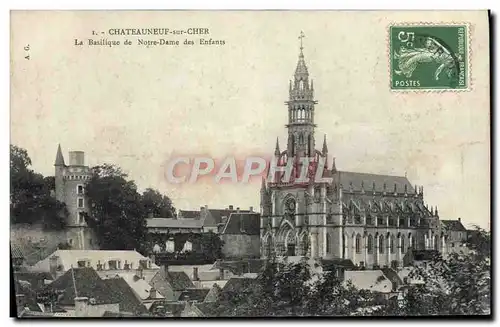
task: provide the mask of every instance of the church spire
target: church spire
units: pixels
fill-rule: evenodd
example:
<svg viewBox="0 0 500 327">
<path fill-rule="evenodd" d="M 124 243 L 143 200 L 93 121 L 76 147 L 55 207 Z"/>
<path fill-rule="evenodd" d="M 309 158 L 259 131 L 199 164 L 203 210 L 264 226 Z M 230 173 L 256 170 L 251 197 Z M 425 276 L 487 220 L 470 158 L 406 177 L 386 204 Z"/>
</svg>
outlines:
<svg viewBox="0 0 500 327">
<path fill-rule="evenodd" d="M 326 137 L 326 133 L 324 136 L 324 140 L 322 150 L 323 155 L 326 155 L 328 152 Z"/>
<path fill-rule="evenodd" d="M 295 73 L 295 80 L 296 82 L 301 80 L 306 81 L 308 77 L 308 71 L 307 67 L 305 63 L 303 51 L 303 39 L 305 36 L 303 32 L 301 31 L 299 36 L 300 42 L 300 46 L 299 61 L 298 61 Z"/>
<path fill-rule="evenodd" d="M 55 161 L 54 166 L 64 166 L 65 164 L 64 159 L 61 148 L 60 144 L 59 143 L 58 147 Z"/>
<path fill-rule="evenodd" d="M 276 141 L 275 154 L 277 156 L 281 155 L 280 154 L 279 142 L 279 138 L 277 137 Z"/>
<path fill-rule="evenodd" d="M 333 173 L 337 172 L 335 160 L 335 157 L 333 157 L 332 160 L 332 173 Z"/>
</svg>

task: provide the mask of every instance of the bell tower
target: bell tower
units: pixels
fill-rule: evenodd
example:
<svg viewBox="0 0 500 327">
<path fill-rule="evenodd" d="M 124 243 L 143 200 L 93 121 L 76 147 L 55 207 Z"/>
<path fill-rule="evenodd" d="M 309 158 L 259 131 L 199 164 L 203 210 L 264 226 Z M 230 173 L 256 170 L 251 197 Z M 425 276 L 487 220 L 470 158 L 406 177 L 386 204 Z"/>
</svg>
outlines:
<svg viewBox="0 0 500 327">
<path fill-rule="evenodd" d="M 288 123 L 286 126 L 288 130 L 288 137 L 287 152 L 289 157 L 314 157 L 315 146 L 314 129 L 316 125 L 314 123 L 314 106 L 318 103 L 314 99 L 314 90 L 313 81 L 309 79 L 308 69 L 305 63 L 303 51 L 303 39 L 305 36 L 302 31 L 299 36 L 300 42 L 300 51 L 299 58 L 295 72 L 293 81 L 290 81 L 289 92 L 289 100 L 285 102 L 288 108 Z"/>
</svg>

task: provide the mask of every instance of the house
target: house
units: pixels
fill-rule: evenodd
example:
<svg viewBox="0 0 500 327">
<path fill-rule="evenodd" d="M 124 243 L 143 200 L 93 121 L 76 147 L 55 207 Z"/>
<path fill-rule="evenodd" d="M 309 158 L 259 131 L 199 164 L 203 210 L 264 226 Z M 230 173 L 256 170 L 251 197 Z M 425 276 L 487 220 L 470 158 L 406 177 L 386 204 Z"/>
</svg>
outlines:
<svg viewBox="0 0 500 327">
<path fill-rule="evenodd" d="M 200 211 L 194 210 L 179 210 L 177 217 L 179 219 L 192 219 L 199 220 L 200 218 Z M 203 210 L 203 207 L 202 208 Z"/>
<path fill-rule="evenodd" d="M 50 273 L 46 272 L 14 272 L 14 280 L 19 282 L 23 282 L 29 285 L 30 289 L 34 291 L 41 289 L 52 282 L 54 279 Z"/>
<path fill-rule="evenodd" d="M 169 271 L 167 266 L 165 265 L 155 274 L 149 283 L 153 288 L 159 292 L 164 296 L 166 301 L 177 301 L 181 292 L 187 289 L 195 288 L 195 286 L 189 277 L 186 273 L 182 272 Z"/>
<path fill-rule="evenodd" d="M 202 288 L 190 288 L 192 289 L 187 289 L 181 292 L 180 292 L 179 296 L 177 300 L 179 302 L 205 302 L 205 300 L 210 291 L 210 289 Z"/>
<path fill-rule="evenodd" d="M 201 303 L 193 303 L 188 306 L 187 305 L 182 313 L 183 318 L 184 317 L 216 317 L 218 316 L 217 312 L 218 310 L 219 304 L 214 302 L 205 302 Z"/>
<path fill-rule="evenodd" d="M 467 252 L 468 249 L 466 247 L 468 235 L 467 230 L 462 224 L 461 217 L 456 220 L 441 220 L 441 227 L 443 231 L 446 236 L 446 249 L 445 253 L 452 253 Z"/>
<path fill-rule="evenodd" d="M 246 291 L 249 291 L 259 286 L 259 281 L 253 278 L 233 277 L 225 284 L 220 293 L 221 300 L 227 300 L 231 298 L 235 295 L 239 295 Z"/>
<path fill-rule="evenodd" d="M 93 268 L 101 276 L 105 276 L 111 274 L 115 274 L 119 272 L 133 271 L 143 275 L 153 275 L 158 271 L 159 267 L 150 259 L 133 250 L 116 251 L 106 250 L 57 250 L 44 259 L 38 262 L 30 268 L 33 271 L 42 271 L 49 272 L 56 276 L 60 276 L 73 267 L 78 268 L 86 267 Z"/>
<path fill-rule="evenodd" d="M 180 317 L 185 308 L 187 303 L 169 302 L 162 300 L 154 301 L 151 306 L 149 310 L 150 314 L 155 317 Z"/>
<path fill-rule="evenodd" d="M 238 212 L 231 212 L 223 227 L 220 230 L 220 237 L 224 243 L 222 251 L 225 258 L 260 258 L 260 214 L 248 212 Z"/>
<path fill-rule="evenodd" d="M 114 278 L 122 278 L 128 285 L 132 290 L 141 303 L 147 307 L 153 302 L 159 300 L 163 300 L 165 297 L 157 290 L 148 283 L 150 280 L 146 281 L 146 280 L 143 276 L 142 278 L 137 275 L 133 273 L 119 273 L 114 276 Z M 113 278 L 113 276 L 107 276 L 104 278 Z"/>
<path fill-rule="evenodd" d="M 377 293 L 383 293 L 388 294 L 394 291 L 393 283 L 386 277 L 382 270 L 360 270 L 354 271 L 350 270 L 346 270 L 344 273 L 344 283 L 350 283 L 358 289 L 361 290 L 365 290 Z"/>
<path fill-rule="evenodd" d="M 140 299 L 129 285 L 122 277 L 114 277 L 116 278 L 104 279 L 104 281 L 114 294 L 115 298 L 119 300 L 119 313 L 129 313 L 135 316 L 139 316 L 148 313 L 148 311 Z"/>
<path fill-rule="evenodd" d="M 221 279 L 225 279 L 223 274 L 227 274 L 226 278 L 229 278 L 233 276 L 240 276 L 246 273 L 260 273 L 264 266 L 266 260 L 260 259 L 244 259 L 240 260 L 217 260 L 214 264 L 212 268 L 214 270 L 219 270 L 221 274 Z"/>
<path fill-rule="evenodd" d="M 22 316 L 24 311 L 37 312 L 44 312 L 44 306 L 38 303 L 37 298 L 36 292 L 30 288 L 29 283 L 23 283 L 23 281 L 15 281 L 14 285 L 16 300 L 16 305 L 18 318 Z"/>
<path fill-rule="evenodd" d="M 74 312 L 76 317 L 101 317 L 107 311 L 119 312 L 121 297 L 117 296 L 117 292 L 112 289 L 108 283 L 102 280 L 94 269 L 90 267 L 84 268 L 72 268 L 67 271 L 60 277 L 42 289 L 40 293 L 50 294 L 54 294 L 58 297 L 48 300 L 52 303 L 54 302 L 68 312 Z"/>
</svg>

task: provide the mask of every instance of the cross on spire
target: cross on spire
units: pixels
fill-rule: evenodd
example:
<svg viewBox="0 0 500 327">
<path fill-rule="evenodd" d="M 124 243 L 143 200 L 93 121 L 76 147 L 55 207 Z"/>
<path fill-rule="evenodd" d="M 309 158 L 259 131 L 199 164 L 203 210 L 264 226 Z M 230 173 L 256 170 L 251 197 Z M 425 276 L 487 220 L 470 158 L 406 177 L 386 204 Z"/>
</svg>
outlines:
<svg viewBox="0 0 500 327">
<path fill-rule="evenodd" d="M 305 33 L 304 35 L 303 31 L 301 31 L 299 36 L 300 42 L 300 50 L 302 54 L 303 46 L 303 38 L 305 37 Z"/>
</svg>

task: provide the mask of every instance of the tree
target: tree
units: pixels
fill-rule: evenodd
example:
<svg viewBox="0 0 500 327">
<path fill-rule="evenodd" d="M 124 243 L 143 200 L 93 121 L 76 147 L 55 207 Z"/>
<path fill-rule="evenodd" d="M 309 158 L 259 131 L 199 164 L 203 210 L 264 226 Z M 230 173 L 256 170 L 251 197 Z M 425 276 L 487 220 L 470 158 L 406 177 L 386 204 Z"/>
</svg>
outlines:
<svg viewBox="0 0 500 327">
<path fill-rule="evenodd" d="M 86 218 L 89 226 L 95 230 L 101 249 L 112 250 L 131 250 L 133 249 L 142 250 L 145 245 L 146 231 L 146 224 L 141 197 L 134 182 L 126 180 L 127 176 L 119 167 L 109 164 L 92 167 L 92 177 L 88 183 L 86 189 L 90 207 L 90 214 Z"/>
<path fill-rule="evenodd" d="M 163 195 L 158 191 L 151 188 L 147 188 L 142 195 L 142 201 L 146 216 L 159 217 L 170 218 L 175 216 L 175 209 L 172 205 L 172 202 L 167 196 Z"/>
<path fill-rule="evenodd" d="M 351 285 L 344 283 L 332 272 L 325 272 L 318 275 L 309 265 L 306 258 L 298 263 L 290 263 L 280 262 L 275 259 L 270 259 L 265 265 L 255 282 L 249 283 L 242 289 L 225 291 L 221 293 L 213 314 L 217 316 L 252 316 L 261 317 L 284 316 L 323 316 L 350 315 L 353 311 L 366 303 L 372 297 L 366 292 L 357 290 Z"/>
<path fill-rule="evenodd" d="M 491 301 L 491 288 L 490 241 L 490 233 L 479 229 L 475 239 L 469 241 L 471 251 L 460 253 L 449 253 L 445 259 L 438 255 L 425 265 L 416 265 L 410 275 L 413 280 L 417 280 L 421 283 L 410 287 L 403 301 L 397 306 L 388 306 L 381 310 L 380 314 L 401 315 L 484 315 L 490 313 Z"/>
<path fill-rule="evenodd" d="M 216 234 L 211 231 L 208 233 L 203 233 L 201 236 L 201 246 L 202 252 L 206 260 L 212 262 L 218 259 L 222 259 L 222 248 L 224 243 L 217 234 Z"/>
<path fill-rule="evenodd" d="M 31 161 L 26 150 L 11 144 L 10 148 L 11 156 L 10 160 L 11 178 L 10 206 L 11 220 L 13 224 L 21 223 L 28 224 L 34 224 L 41 223 L 44 229 L 53 230 L 60 230 L 65 227 L 68 214 L 65 204 L 56 200 L 51 194 L 55 187 L 54 176 L 45 177 L 37 173 L 30 169 Z"/>
</svg>

